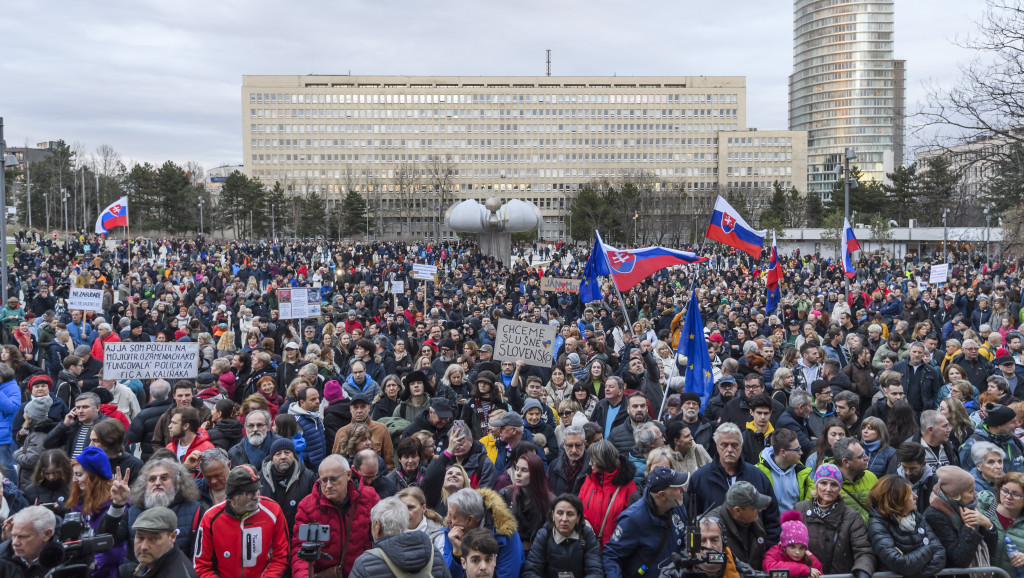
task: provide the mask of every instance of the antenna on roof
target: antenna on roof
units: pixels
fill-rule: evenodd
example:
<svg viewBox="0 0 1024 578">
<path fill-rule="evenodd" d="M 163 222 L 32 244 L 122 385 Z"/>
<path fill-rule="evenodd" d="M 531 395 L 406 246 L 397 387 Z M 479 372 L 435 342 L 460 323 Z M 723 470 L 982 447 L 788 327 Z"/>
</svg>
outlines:
<svg viewBox="0 0 1024 578">
<path fill-rule="evenodd" d="M 551 75 L 551 49 L 546 49 L 546 74 L 549 78 Z"/>
</svg>

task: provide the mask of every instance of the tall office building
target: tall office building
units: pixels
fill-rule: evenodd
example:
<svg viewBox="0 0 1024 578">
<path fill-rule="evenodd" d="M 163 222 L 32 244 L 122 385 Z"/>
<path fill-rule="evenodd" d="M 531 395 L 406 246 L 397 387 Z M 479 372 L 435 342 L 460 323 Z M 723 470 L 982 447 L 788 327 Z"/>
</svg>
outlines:
<svg viewBox="0 0 1024 578">
<path fill-rule="evenodd" d="M 447 206 L 464 199 L 517 198 L 534 202 L 544 215 L 539 237 L 551 240 L 568 239 L 570 202 L 577 190 L 589 183 L 639 182 L 680 209 L 692 208 L 694 198 L 713 201 L 714 195 L 732 189 L 760 201 L 776 182 L 806 191 L 806 133 L 789 131 L 761 131 L 746 128 L 745 78 L 741 77 L 467 77 L 291 75 L 242 77 L 243 153 L 246 174 L 269 185 L 277 181 L 292 194 L 314 190 L 326 194 L 329 211 L 349 189 L 366 196 L 377 233 L 389 237 L 451 238 L 453 233 L 438 225 Z"/>
<path fill-rule="evenodd" d="M 865 181 L 872 179 L 883 182 L 886 175 L 902 163 L 904 155 L 905 61 L 894 60 L 894 0 L 794 0 L 794 69 L 790 81 L 790 130 L 808 131 L 808 191 L 828 196 L 837 178 L 833 168 L 841 161 L 844 148 L 853 148 L 858 157 L 853 164 L 859 167 Z"/>
</svg>

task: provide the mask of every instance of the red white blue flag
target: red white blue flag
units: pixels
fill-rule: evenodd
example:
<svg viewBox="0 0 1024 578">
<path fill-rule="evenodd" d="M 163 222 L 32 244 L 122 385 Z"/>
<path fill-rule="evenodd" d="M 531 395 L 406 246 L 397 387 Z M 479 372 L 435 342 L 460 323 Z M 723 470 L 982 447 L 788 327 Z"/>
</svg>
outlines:
<svg viewBox="0 0 1024 578">
<path fill-rule="evenodd" d="M 845 219 L 841 243 L 841 255 L 844 272 L 847 277 L 851 278 L 855 277 L 856 273 L 852 260 L 852 251 L 860 251 L 860 245 L 848 220 L 849 219 Z"/>
<path fill-rule="evenodd" d="M 708 260 L 693 253 L 659 246 L 620 250 L 603 243 L 599 233 L 597 233 L 595 245 L 585 267 L 580 289 L 580 298 L 585 303 L 601 298 L 597 275 L 610 275 L 619 291 L 627 291 L 659 270 L 676 265 L 699 263 Z"/>
<path fill-rule="evenodd" d="M 98 216 L 95 227 L 95 233 L 105 235 L 109 233 L 110 229 L 117 227 L 128 227 L 128 200 L 126 196 L 119 199 L 110 205 Z"/>
<path fill-rule="evenodd" d="M 775 311 L 781 299 L 780 281 L 781 277 L 781 270 L 777 253 L 777 247 L 775 234 L 773 230 L 773 240 L 769 255 L 769 264 L 766 276 L 767 299 L 766 314 L 770 314 Z"/>
<path fill-rule="evenodd" d="M 713 214 L 706 232 L 706 237 L 745 252 L 756 258 L 761 256 L 766 230 L 754 230 L 723 197 L 718 196 Z"/>
</svg>

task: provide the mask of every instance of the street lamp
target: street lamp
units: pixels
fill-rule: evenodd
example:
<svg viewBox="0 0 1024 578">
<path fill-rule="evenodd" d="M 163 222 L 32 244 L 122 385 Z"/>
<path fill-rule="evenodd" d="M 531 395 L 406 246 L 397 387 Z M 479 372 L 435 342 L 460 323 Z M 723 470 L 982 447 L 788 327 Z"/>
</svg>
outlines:
<svg viewBox="0 0 1024 578">
<path fill-rule="evenodd" d="M 942 217 L 943 223 L 943 235 L 942 258 L 942 262 L 946 262 L 947 259 L 946 254 L 946 247 L 948 235 L 947 228 L 947 216 L 949 212 L 949 208 L 944 208 Z"/>
<path fill-rule="evenodd" d="M 7 166 L 16 166 L 20 164 L 14 155 L 6 155 L 6 143 L 3 136 L 3 120 L 0 116 L 0 210 L 2 214 L 0 218 L 0 266 L 2 287 L 0 291 L 3 303 L 7 304 L 8 291 L 7 233 L 6 229 L 7 217 L 6 194 L 6 174 L 5 170 Z"/>
<path fill-rule="evenodd" d="M 637 244 L 637 229 L 638 211 L 637 213 L 635 210 L 633 219 L 634 223 L 634 242 L 633 244 L 635 248 Z"/>
<path fill-rule="evenodd" d="M 198 200 L 198 204 L 200 213 L 200 236 L 204 236 L 203 215 L 204 198 L 201 195 Z"/>
<path fill-rule="evenodd" d="M 849 198 L 851 186 L 856 189 L 858 185 L 856 179 L 850 178 L 850 161 L 856 159 L 857 155 L 852 148 L 845 148 L 843 159 L 843 164 L 837 164 L 834 170 L 835 174 L 844 178 L 844 220 L 848 221 L 850 216 L 849 205 Z M 849 278 L 844 275 L 845 290 L 847 301 L 849 303 Z"/>
<path fill-rule="evenodd" d="M 62 198 L 64 213 L 65 234 L 66 240 L 65 238 L 65 242 L 69 236 L 69 231 L 68 216 L 67 205 L 70 194 L 66 188 L 62 190 Z"/>
<path fill-rule="evenodd" d="M 985 207 L 984 211 L 986 223 L 986 266 L 990 265 L 990 229 L 991 211 L 994 207 L 994 203 L 990 203 Z"/>
<path fill-rule="evenodd" d="M 49 217 L 50 216 L 49 211 L 48 196 L 49 196 L 48 192 L 44 191 L 43 193 L 45 206 L 46 220 L 46 234 L 48 238 L 50 230 Z"/>
</svg>

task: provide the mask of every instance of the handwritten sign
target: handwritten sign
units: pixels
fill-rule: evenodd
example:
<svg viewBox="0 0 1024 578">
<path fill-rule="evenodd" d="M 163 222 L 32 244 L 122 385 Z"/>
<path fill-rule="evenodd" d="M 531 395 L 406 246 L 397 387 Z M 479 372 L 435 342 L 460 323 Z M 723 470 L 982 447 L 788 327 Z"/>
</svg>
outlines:
<svg viewBox="0 0 1024 578">
<path fill-rule="evenodd" d="M 99 289 L 71 288 L 68 300 L 68 310 L 98 311 L 102 311 L 102 305 L 103 291 Z"/>
<path fill-rule="evenodd" d="M 109 342 L 104 344 L 103 379 L 112 380 L 135 379 L 191 379 L 197 377 L 199 362 L 199 343 L 121 342 Z"/>
<path fill-rule="evenodd" d="M 554 341 L 556 334 L 556 330 L 554 326 L 516 321 L 504 319 L 499 319 L 497 325 L 493 357 L 498 360 L 515 362 L 521 360 L 530 365 L 550 368 L 554 361 Z"/>
<path fill-rule="evenodd" d="M 564 278 L 546 277 L 541 278 L 541 291 L 564 293 L 578 293 L 581 282 L 580 280 Z"/>
<path fill-rule="evenodd" d="M 929 283 L 945 283 L 948 278 L 948 262 L 943 264 L 935 264 L 931 265 Z"/>
</svg>

